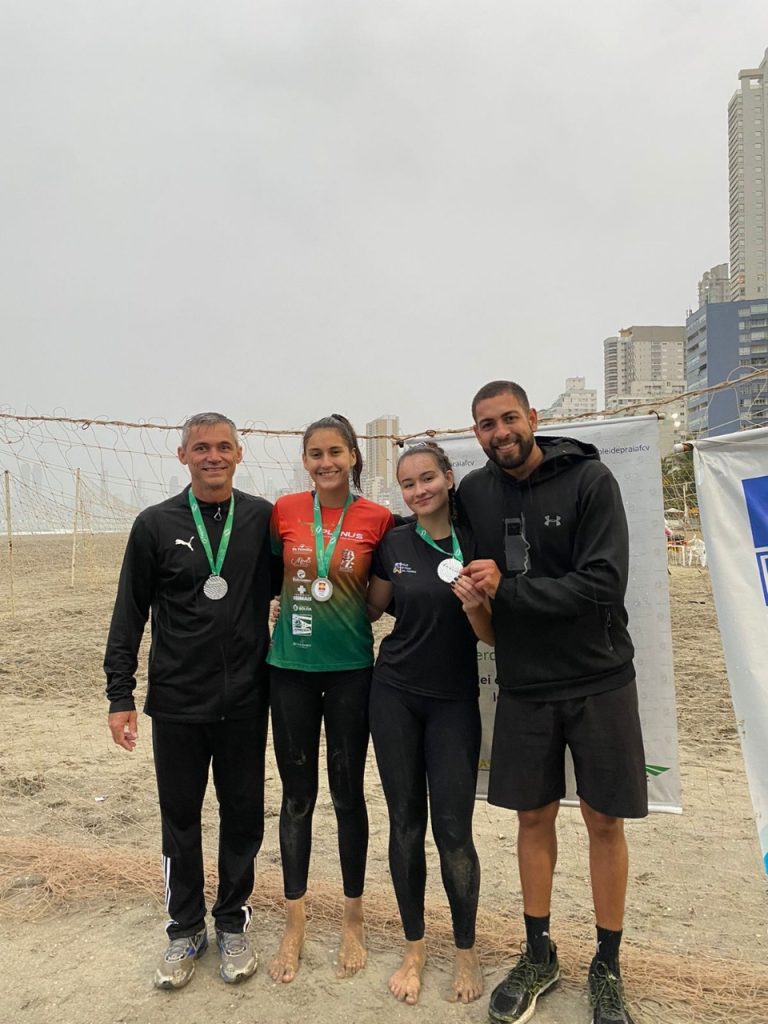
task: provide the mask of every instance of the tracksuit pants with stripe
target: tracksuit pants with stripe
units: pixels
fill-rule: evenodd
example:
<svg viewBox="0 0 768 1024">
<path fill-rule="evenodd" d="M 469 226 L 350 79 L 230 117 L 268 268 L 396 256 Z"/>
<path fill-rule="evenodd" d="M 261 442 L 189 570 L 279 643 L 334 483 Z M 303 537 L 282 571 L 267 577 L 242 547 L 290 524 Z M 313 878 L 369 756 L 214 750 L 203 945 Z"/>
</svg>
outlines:
<svg viewBox="0 0 768 1024">
<path fill-rule="evenodd" d="M 206 914 L 201 819 L 203 802 L 211 766 L 219 808 L 218 889 L 212 913 L 217 929 L 229 932 L 243 932 L 251 921 L 248 903 L 254 884 L 254 862 L 264 835 L 264 770 L 268 715 L 268 693 L 264 687 L 264 705 L 256 717 L 201 724 L 152 719 L 152 729 L 155 766 L 161 815 L 166 904 L 170 919 L 166 930 L 171 939 L 195 934 L 204 927 Z"/>
</svg>

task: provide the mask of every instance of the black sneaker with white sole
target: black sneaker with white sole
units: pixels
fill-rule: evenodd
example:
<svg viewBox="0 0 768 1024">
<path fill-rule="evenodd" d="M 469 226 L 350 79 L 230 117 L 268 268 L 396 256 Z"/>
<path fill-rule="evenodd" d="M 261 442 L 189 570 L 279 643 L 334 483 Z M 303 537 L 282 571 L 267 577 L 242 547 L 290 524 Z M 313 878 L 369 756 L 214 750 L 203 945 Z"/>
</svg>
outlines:
<svg viewBox="0 0 768 1024">
<path fill-rule="evenodd" d="M 623 985 L 620 976 L 613 972 L 607 963 L 594 958 L 590 967 L 588 978 L 589 998 L 593 1009 L 592 1024 L 635 1024 L 625 1005 Z"/>
<path fill-rule="evenodd" d="M 533 1016 L 538 997 L 556 985 L 560 975 L 556 946 L 550 943 L 550 959 L 542 964 L 529 958 L 528 949 L 525 944 L 517 963 L 491 994 L 489 1009 L 489 1019 L 496 1024 L 523 1024 Z"/>
</svg>

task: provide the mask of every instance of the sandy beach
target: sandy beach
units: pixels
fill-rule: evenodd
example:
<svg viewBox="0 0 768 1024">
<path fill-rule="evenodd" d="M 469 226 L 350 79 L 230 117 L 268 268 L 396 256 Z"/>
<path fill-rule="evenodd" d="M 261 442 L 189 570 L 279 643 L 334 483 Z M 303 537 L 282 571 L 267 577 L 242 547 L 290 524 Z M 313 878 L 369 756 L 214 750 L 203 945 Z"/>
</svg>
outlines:
<svg viewBox="0 0 768 1024">
<path fill-rule="evenodd" d="M 159 993 L 150 984 L 154 964 L 164 945 L 159 829 L 147 718 L 141 719 L 139 747 L 132 756 L 116 748 L 107 735 L 101 661 L 124 537 L 85 535 L 78 544 L 74 589 L 70 585 L 72 542 L 68 537 L 25 537 L 15 540 L 12 608 L 8 550 L 0 551 L 0 674 L 5 720 L 0 741 L 0 906 L 5 938 L 0 1021 L 69 1024 L 182 1024 L 205 1020 L 237 1022 L 319 1020 L 333 1024 L 411 1021 L 472 1024 L 486 1020 L 487 997 L 468 1007 L 447 1003 L 450 974 L 450 931 L 434 848 L 429 840 L 429 962 L 418 1007 L 398 1005 L 385 988 L 388 975 L 397 965 L 402 940 L 386 861 L 387 813 L 372 757 L 367 775 L 371 830 L 367 896 L 370 960 L 354 979 L 336 980 L 334 963 L 341 896 L 333 813 L 325 784 L 318 803 L 310 884 L 312 921 L 299 975 L 291 985 L 273 984 L 263 968 L 279 938 L 281 922 L 277 819 L 281 791 L 273 757 L 268 751 L 266 837 L 258 863 L 252 934 L 262 962 L 255 977 L 240 987 L 225 986 L 218 976 L 216 953 L 207 953 L 186 991 Z M 768 899 L 708 579 L 702 569 L 673 567 L 670 578 L 684 808 L 683 816 L 659 815 L 627 825 L 631 862 L 623 960 L 627 991 L 637 1024 L 768 1020 Z M 563 968 L 562 984 L 541 1002 L 535 1018 L 545 1024 L 589 1021 L 584 982 L 595 933 L 589 891 L 586 834 L 576 811 L 564 808 L 559 821 L 559 852 L 552 920 Z M 474 824 L 483 873 L 478 943 L 488 990 L 502 977 L 523 937 L 513 815 L 478 802 Z M 206 806 L 208 869 L 215 869 L 215 801 L 209 796 Z"/>
</svg>

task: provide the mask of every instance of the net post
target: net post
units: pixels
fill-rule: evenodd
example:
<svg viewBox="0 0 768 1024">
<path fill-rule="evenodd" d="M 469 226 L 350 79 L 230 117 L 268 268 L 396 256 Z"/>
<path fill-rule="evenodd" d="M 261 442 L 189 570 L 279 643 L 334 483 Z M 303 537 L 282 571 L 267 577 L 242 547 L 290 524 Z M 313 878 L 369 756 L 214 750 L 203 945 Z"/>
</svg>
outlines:
<svg viewBox="0 0 768 1024">
<path fill-rule="evenodd" d="M 5 504 L 9 558 L 9 586 L 11 613 L 11 617 L 15 619 L 14 571 L 13 562 L 13 535 L 11 513 L 11 485 L 10 470 L 4 470 L 4 482 Z"/>
<path fill-rule="evenodd" d="M 80 507 L 80 488 L 81 484 L 80 477 L 80 469 L 77 467 L 75 475 L 75 489 L 72 538 L 71 571 L 70 587 L 74 590 L 75 584 L 76 553 L 77 541 L 78 516 Z"/>
</svg>

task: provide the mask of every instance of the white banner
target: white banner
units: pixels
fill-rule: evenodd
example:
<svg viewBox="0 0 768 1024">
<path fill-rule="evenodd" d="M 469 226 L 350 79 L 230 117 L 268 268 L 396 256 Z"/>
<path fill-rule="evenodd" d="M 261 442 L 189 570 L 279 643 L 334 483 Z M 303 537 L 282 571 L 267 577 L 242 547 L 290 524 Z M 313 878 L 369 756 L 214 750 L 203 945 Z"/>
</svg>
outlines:
<svg viewBox="0 0 768 1024">
<path fill-rule="evenodd" d="M 762 428 L 696 441 L 694 445 L 694 467 L 698 500 L 724 654 L 766 873 L 768 873 L 768 675 L 765 668 L 766 636 L 768 629 L 768 429 Z"/>
<path fill-rule="evenodd" d="M 635 662 L 649 782 L 649 803 L 652 811 L 682 812 L 672 654 L 668 578 L 657 417 L 634 417 L 574 423 L 541 429 L 539 433 L 573 437 L 596 446 L 604 463 L 611 469 L 619 484 L 628 520 L 630 539 L 630 570 L 626 602 L 629 615 L 629 627 L 636 651 Z M 481 709 L 483 717 L 483 739 L 478 796 L 487 794 L 487 780 L 497 688 L 493 649 L 479 643 L 478 650 L 481 686 Z M 473 436 L 439 438 L 452 461 L 457 479 L 488 461 Z M 577 803 L 572 769 L 569 765 L 567 803 Z"/>
</svg>

